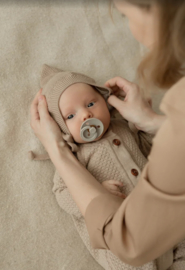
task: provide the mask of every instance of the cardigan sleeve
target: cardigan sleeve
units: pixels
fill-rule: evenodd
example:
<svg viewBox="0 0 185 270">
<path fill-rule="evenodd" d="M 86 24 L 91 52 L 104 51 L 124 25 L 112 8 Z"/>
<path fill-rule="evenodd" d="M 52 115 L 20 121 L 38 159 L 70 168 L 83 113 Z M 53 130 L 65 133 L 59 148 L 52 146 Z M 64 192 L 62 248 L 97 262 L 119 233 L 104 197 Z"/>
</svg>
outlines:
<svg viewBox="0 0 185 270">
<path fill-rule="evenodd" d="M 104 194 L 99 195 L 92 200 L 87 207 L 85 214 L 85 220 L 93 248 L 108 249 L 123 261 L 134 266 L 140 266 L 160 256 L 173 247 L 180 241 L 185 238 L 185 178 L 184 174 L 185 146 L 185 78 L 183 78 L 166 93 L 160 106 L 161 111 L 167 116 L 165 121 L 157 133 L 153 140 L 153 145 L 147 162 L 140 176 L 138 183 L 135 188 L 123 202 L 119 201 L 114 195 Z"/>
</svg>

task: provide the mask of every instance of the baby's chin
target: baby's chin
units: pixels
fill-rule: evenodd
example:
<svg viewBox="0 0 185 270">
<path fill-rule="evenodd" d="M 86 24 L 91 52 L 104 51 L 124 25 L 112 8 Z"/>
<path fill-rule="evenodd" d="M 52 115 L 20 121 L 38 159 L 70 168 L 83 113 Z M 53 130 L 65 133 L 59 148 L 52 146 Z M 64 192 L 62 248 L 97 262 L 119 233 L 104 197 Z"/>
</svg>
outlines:
<svg viewBox="0 0 185 270">
<path fill-rule="evenodd" d="M 99 136 L 99 137 L 92 141 L 97 141 L 101 139 L 104 135 L 106 132 L 108 128 Z"/>
</svg>

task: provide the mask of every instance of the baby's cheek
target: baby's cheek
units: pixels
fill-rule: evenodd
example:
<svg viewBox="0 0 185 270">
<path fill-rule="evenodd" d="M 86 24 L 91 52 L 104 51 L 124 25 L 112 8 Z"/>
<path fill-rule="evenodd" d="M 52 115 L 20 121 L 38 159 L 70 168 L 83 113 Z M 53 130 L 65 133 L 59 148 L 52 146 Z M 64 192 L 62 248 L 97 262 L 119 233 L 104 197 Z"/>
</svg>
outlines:
<svg viewBox="0 0 185 270">
<path fill-rule="evenodd" d="M 74 127 L 72 123 L 72 120 L 68 120 L 66 123 L 67 126 L 71 134 L 72 136 L 74 132 Z"/>
<path fill-rule="evenodd" d="M 68 128 L 73 138 L 76 142 L 81 142 L 82 138 L 81 140 L 80 133 L 80 126 L 76 123 L 71 121 L 71 122 L 72 123 L 68 124 Z"/>
</svg>

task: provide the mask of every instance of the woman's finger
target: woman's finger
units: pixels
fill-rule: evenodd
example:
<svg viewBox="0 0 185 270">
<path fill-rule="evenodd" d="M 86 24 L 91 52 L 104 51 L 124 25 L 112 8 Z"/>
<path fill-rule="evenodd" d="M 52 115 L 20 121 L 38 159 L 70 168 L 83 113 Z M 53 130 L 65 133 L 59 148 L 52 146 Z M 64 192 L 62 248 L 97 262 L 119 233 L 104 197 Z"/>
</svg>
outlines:
<svg viewBox="0 0 185 270">
<path fill-rule="evenodd" d="M 40 96 L 39 99 L 38 108 L 39 114 L 41 119 L 43 119 L 47 117 L 50 117 L 48 110 L 47 103 L 45 96 Z"/>
<path fill-rule="evenodd" d="M 40 89 L 38 93 L 36 95 L 31 104 L 30 110 L 31 118 L 31 125 L 32 125 L 37 121 L 40 119 L 38 109 L 38 98 L 41 94 L 42 89 Z"/>
<path fill-rule="evenodd" d="M 115 77 L 111 79 L 106 82 L 105 85 L 110 88 L 112 88 L 116 86 L 120 88 L 127 94 L 130 89 L 130 86 L 131 88 L 133 84 L 129 81 L 121 77 Z"/>
<path fill-rule="evenodd" d="M 120 91 L 120 89 L 117 85 L 111 86 L 108 84 L 106 84 L 104 85 L 112 90 L 112 93 L 119 91 Z"/>
<path fill-rule="evenodd" d="M 122 109 L 123 110 L 124 103 L 123 105 L 124 101 L 123 101 L 114 95 L 111 95 L 107 100 L 109 104 L 113 106 L 115 108 L 116 108 L 120 113 Z"/>
</svg>

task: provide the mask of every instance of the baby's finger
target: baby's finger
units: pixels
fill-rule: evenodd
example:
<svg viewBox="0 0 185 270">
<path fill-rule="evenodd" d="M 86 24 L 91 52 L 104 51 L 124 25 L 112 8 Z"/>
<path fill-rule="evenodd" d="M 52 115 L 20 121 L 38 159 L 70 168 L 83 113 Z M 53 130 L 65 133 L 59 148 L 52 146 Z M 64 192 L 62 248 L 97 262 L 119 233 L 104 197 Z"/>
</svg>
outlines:
<svg viewBox="0 0 185 270">
<path fill-rule="evenodd" d="M 114 191 L 119 191 L 120 193 L 120 188 L 119 187 L 115 185 L 111 185 L 111 187 L 109 184 L 109 190 Z"/>
<path fill-rule="evenodd" d="M 114 191 L 110 191 L 112 194 L 120 197 L 125 199 L 126 197 L 123 193 Z"/>
<path fill-rule="evenodd" d="M 124 184 L 120 181 L 116 180 L 108 180 L 109 184 L 116 185 L 117 186 L 121 186 L 121 188 Z"/>
</svg>

